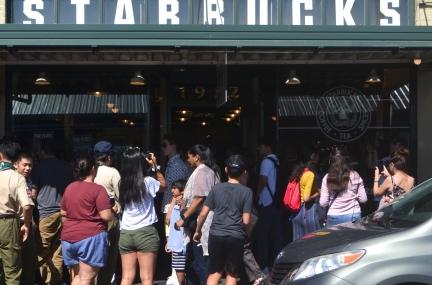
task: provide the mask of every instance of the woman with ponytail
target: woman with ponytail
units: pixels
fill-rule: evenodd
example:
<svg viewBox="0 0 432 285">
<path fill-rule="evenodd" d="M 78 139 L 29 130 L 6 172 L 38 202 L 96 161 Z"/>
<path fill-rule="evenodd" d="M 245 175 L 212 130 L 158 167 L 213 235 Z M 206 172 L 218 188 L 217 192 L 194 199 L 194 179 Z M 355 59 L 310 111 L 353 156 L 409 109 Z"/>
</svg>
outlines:
<svg viewBox="0 0 432 285">
<path fill-rule="evenodd" d="M 374 188 L 374 193 L 375 197 L 384 196 L 381 200 L 379 208 L 390 202 L 394 199 L 404 194 L 409 191 L 413 188 L 415 183 L 415 179 L 404 172 L 405 167 L 406 168 L 409 156 L 409 152 L 408 149 L 401 147 L 392 153 L 389 160 L 389 170 L 385 166 L 381 174 L 386 176 L 386 178 L 380 186 L 378 186 L 379 177 L 380 177 L 379 169 L 376 166 L 375 171 Z"/>
<path fill-rule="evenodd" d="M 291 216 L 293 225 L 293 240 L 296 240 L 321 228 L 318 220 L 317 209 L 315 199 L 321 194 L 317 186 L 317 180 L 315 172 L 314 152 L 314 147 L 310 146 L 305 146 L 300 153 L 300 159 L 296 166 L 294 167 L 291 175 L 288 181 L 299 180 L 300 189 L 301 207 L 299 212 L 295 213 Z"/>
<path fill-rule="evenodd" d="M 188 161 L 195 170 L 188 179 L 183 196 L 183 201 L 186 211 L 181 215 L 181 219 L 177 221 L 175 227 L 178 228 L 182 227 L 187 219 L 197 220 L 197 215 L 201 210 L 205 199 L 208 195 L 213 185 L 220 183 L 220 178 L 217 172 L 217 168 L 214 162 L 209 148 L 205 146 L 197 144 L 189 148 L 188 153 Z M 186 263 L 186 278 L 194 284 L 206 284 L 209 273 L 208 246 L 208 239 L 210 227 L 213 216 L 213 212 L 209 213 L 202 229 L 202 236 L 199 244 L 191 239 L 195 231 L 191 226 L 184 228 L 184 235 L 183 240 L 186 247 L 186 255 L 195 257 L 191 258 L 186 261 L 194 261 L 194 267 L 190 264 Z M 200 280 L 192 280 L 191 276 L 195 277 Z"/>
<path fill-rule="evenodd" d="M 105 266 L 108 250 L 107 222 L 111 221 L 114 217 L 114 212 L 108 195 L 104 187 L 94 183 L 98 168 L 98 165 L 92 155 L 79 158 L 74 168 L 74 173 L 77 181 L 70 184 L 66 189 L 61 201 L 61 215 L 66 218 L 61 234 L 62 252 L 65 265 L 71 269 L 72 285 L 83 284 L 92 284 L 93 279 L 98 273 L 101 267 Z"/>
<path fill-rule="evenodd" d="M 351 169 L 349 162 L 349 155 L 345 147 L 339 146 L 335 146 L 330 155 L 330 166 L 328 172 L 323 179 L 321 191 L 320 204 L 323 207 L 329 207 L 327 216 L 326 227 L 327 228 L 334 225 L 359 219 L 361 215 L 360 203 L 363 204 L 367 202 L 367 198 L 362 178 L 358 173 Z"/>
</svg>

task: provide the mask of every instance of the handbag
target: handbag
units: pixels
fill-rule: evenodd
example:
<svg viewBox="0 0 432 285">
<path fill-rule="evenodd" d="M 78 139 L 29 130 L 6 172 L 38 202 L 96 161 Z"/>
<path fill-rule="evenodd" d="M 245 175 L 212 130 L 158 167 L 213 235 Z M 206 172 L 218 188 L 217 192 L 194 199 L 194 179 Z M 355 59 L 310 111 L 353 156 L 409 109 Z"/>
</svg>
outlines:
<svg viewBox="0 0 432 285">
<path fill-rule="evenodd" d="M 183 227 L 195 230 L 197 226 L 197 223 L 198 213 L 196 212 L 191 215 L 191 216 L 184 219 Z M 181 211 L 181 215 L 185 215 L 183 214 L 189 209 L 187 208 L 186 208 Z"/>
</svg>

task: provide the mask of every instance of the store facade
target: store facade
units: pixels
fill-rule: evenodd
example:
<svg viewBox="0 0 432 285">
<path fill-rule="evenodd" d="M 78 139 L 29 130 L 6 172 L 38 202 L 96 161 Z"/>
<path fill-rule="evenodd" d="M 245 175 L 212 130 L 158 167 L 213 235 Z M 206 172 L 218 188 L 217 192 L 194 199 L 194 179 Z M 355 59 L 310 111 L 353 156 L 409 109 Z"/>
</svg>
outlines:
<svg viewBox="0 0 432 285">
<path fill-rule="evenodd" d="M 431 157 L 428 150 L 432 140 L 428 127 L 431 118 L 429 95 L 431 90 L 432 34 L 430 28 L 416 26 L 420 18 L 420 4 L 413 0 L 165 0 L 11 0 L 5 2 L 6 24 L 0 26 L 0 109 L 0 135 L 13 132 L 27 147 L 34 147 L 39 138 L 48 136 L 55 137 L 66 160 L 71 161 L 80 153 L 89 151 L 94 143 L 101 139 L 112 140 L 120 150 L 132 145 L 158 152 L 161 136 L 170 131 L 180 136 L 186 146 L 210 137 L 215 139 L 223 149 L 236 145 L 255 149 L 257 138 L 265 134 L 278 140 L 278 155 L 289 164 L 304 144 L 319 144 L 326 148 L 338 144 L 346 145 L 352 154 L 353 165 L 366 174 L 365 162 L 366 144 L 374 145 L 381 157 L 388 156 L 388 146 L 397 135 L 408 140 L 411 154 L 410 172 L 422 182 L 432 174 Z M 146 85 L 131 85 L 139 71 Z M 50 85 L 35 84 L 36 79 L 45 76 Z M 421 65 L 414 65 L 414 58 L 421 58 Z M 227 80 L 226 89 L 221 82 L 225 73 Z M 226 73 L 220 71 L 227 60 Z"/>
</svg>

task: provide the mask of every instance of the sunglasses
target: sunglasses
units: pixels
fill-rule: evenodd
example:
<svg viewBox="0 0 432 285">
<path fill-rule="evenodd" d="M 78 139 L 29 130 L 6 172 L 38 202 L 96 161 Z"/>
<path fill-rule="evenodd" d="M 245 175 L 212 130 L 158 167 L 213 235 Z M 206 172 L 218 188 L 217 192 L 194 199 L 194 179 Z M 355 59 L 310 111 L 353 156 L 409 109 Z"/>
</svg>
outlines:
<svg viewBox="0 0 432 285">
<path fill-rule="evenodd" d="M 161 144 L 161 148 L 165 148 L 170 145 L 166 144 Z"/>
</svg>

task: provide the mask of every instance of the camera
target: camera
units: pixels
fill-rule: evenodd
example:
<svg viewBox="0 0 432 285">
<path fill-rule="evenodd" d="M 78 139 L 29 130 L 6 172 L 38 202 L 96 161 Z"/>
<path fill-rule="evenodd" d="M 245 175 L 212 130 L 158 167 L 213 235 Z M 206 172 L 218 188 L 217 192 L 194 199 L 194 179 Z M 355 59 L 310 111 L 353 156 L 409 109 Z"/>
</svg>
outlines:
<svg viewBox="0 0 432 285">
<path fill-rule="evenodd" d="M 143 153 L 143 157 L 149 160 L 153 159 L 152 158 L 152 156 L 149 151 L 145 151 L 147 152 Z"/>
</svg>

